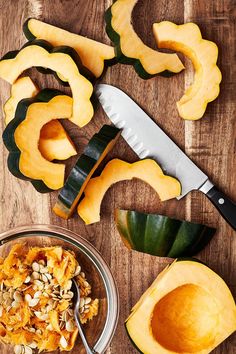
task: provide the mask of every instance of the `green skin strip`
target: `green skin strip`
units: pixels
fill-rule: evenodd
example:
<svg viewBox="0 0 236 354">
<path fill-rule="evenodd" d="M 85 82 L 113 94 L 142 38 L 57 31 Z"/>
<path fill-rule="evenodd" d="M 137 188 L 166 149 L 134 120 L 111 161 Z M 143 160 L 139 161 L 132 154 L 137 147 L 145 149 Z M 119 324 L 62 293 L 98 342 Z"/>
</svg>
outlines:
<svg viewBox="0 0 236 354">
<path fill-rule="evenodd" d="M 122 237 L 131 248 L 138 251 L 158 256 L 177 258 L 178 257 L 190 257 L 202 250 L 211 239 L 215 233 L 215 229 L 199 224 L 173 219 L 166 216 L 151 214 L 146 214 L 133 211 L 121 210 L 116 210 L 116 221 L 118 230 Z"/>
<path fill-rule="evenodd" d="M 96 165 L 109 144 L 120 134 L 120 130 L 114 126 L 104 125 L 97 134 L 92 137 L 85 149 L 83 154 L 80 156 L 72 170 L 64 186 L 60 192 L 58 199 L 61 202 L 60 207 L 64 206 L 63 207 L 64 211 L 69 213 L 69 212 L 81 189 L 86 181 L 88 176 L 91 171 Z"/>
<path fill-rule="evenodd" d="M 63 93 L 57 90 L 46 89 L 41 91 L 38 95 L 32 98 L 24 99 L 18 103 L 14 119 L 8 124 L 3 133 L 3 141 L 6 147 L 9 151 L 8 162 L 8 167 L 11 173 L 18 178 L 25 180 L 30 181 L 36 190 L 41 193 L 47 193 L 53 191 L 45 185 L 41 180 L 37 180 L 31 179 L 25 176 L 20 172 L 19 165 L 19 161 L 21 153 L 16 144 L 14 138 L 14 134 L 16 129 L 19 125 L 26 117 L 27 111 L 30 105 L 36 102 L 48 102 L 54 97 L 58 95 L 62 95 Z"/>
<path fill-rule="evenodd" d="M 105 13 L 106 30 L 107 34 L 113 43 L 115 47 L 115 49 L 117 60 L 120 63 L 131 65 L 133 65 L 135 70 L 139 76 L 143 79 L 149 79 L 154 77 L 157 75 L 168 77 L 172 76 L 176 73 L 169 72 L 171 71 L 166 70 L 161 73 L 160 73 L 153 75 L 149 74 L 143 67 L 139 59 L 136 58 L 132 58 L 125 56 L 121 49 L 120 42 L 120 34 L 115 31 L 114 30 L 112 26 L 112 5 Z"/>
</svg>

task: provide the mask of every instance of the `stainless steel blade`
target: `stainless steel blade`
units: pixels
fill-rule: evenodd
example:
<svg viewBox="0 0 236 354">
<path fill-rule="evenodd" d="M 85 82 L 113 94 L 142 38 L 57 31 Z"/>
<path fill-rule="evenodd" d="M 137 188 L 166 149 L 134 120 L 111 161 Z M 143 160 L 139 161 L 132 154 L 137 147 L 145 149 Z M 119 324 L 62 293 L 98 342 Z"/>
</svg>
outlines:
<svg viewBox="0 0 236 354">
<path fill-rule="evenodd" d="M 182 193 L 179 199 L 186 195 L 190 191 L 198 189 L 208 180 L 208 176 L 201 171 L 188 157 L 164 132 L 130 97 L 121 90 L 113 86 L 105 84 L 99 84 L 96 89 L 99 101 L 107 115 L 116 127 L 123 129 L 122 136 L 141 159 L 148 157 L 155 159 L 161 166 L 166 174 L 176 177 L 181 182 L 182 188 Z"/>
</svg>

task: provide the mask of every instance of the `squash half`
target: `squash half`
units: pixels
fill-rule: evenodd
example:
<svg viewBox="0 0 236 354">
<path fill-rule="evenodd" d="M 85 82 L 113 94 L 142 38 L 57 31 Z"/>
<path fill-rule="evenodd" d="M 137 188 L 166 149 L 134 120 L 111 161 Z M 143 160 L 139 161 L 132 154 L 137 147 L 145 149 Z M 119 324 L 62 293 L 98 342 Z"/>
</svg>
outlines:
<svg viewBox="0 0 236 354">
<path fill-rule="evenodd" d="M 12 84 L 16 81 L 19 76 L 26 70 L 32 67 L 44 67 L 59 73 L 69 82 L 71 88 L 73 100 L 73 109 L 70 117 L 66 117 L 81 128 L 88 123 L 92 118 L 94 113 L 93 107 L 90 99 L 93 92 L 93 86 L 85 77 L 81 75 L 76 64 L 70 56 L 62 51 L 60 53 L 60 48 L 52 48 L 47 42 L 39 40 L 35 40 L 30 42 L 19 51 L 7 53 L 0 61 L 0 77 Z"/>
<path fill-rule="evenodd" d="M 77 154 L 76 150 L 73 143 L 61 124 L 57 120 L 53 120 L 44 126 L 41 131 L 40 136 L 39 145 L 39 149 L 42 154 L 47 160 L 51 161 L 55 159 L 58 160 L 65 160 Z M 4 106 L 5 117 L 5 121 L 6 125 L 14 118 L 16 110 L 18 104 L 22 99 L 34 97 L 39 91 L 37 87 L 29 77 L 22 77 L 17 80 L 11 87 L 11 96 L 7 101 Z"/>
<path fill-rule="evenodd" d="M 153 31 L 159 48 L 166 48 L 181 52 L 185 55 L 192 61 L 195 71 L 194 83 L 187 89 L 185 93 L 177 103 L 177 106 L 179 114 L 183 119 L 190 120 L 196 120 L 202 118 L 205 112 L 208 103 L 214 100 L 218 97 L 220 90 L 219 86 L 222 78 L 221 73 L 217 65 L 218 51 L 218 47 L 214 42 L 203 39 L 199 27 L 193 23 L 187 23 L 180 26 L 168 21 L 153 24 Z"/>
<path fill-rule="evenodd" d="M 231 334 L 236 330 L 236 306 L 230 290 L 221 278 L 204 264 L 190 260 L 182 260 L 173 263 L 162 272 L 160 274 L 134 307 L 126 322 L 126 328 L 129 336 L 140 352 L 147 354 L 168 354 L 181 353 L 208 354 Z"/>
<path fill-rule="evenodd" d="M 23 179 L 30 180 L 34 187 L 40 192 L 46 192 L 58 189 L 62 187 L 64 183 L 65 165 L 53 163 L 46 160 L 39 151 L 38 143 L 40 138 L 40 133 L 43 126 L 57 117 L 60 119 L 67 118 L 71 116 L 73 104 L 71 97 L 62 94 L 61 91 L 45 89 L 40 92 L 36 97 L 29 99 L 25 99 L 20 102 L 17 107 L 15 118 L 8 124 L 3 133 L 3 140 L 5 145 L 9 151 L 8 163 L 8 167 L 11 173 L 17 177 Z"/>
<path fill-rule="evenodd" d="M 100 221 L 100 209 L 103 197 L 112 184 L 125 180 L 131 180 L 134 178 L 140 179 L 149 184 L 158 194 L 162 202 L 163 201 L 179 196 L 181 192 L 181 187 L 179 181 L 172 177 L 164 175 L 159 165 L 154 160 L 148 159 L 142 160 L 132 163 L 128 163 L 119 159 L 113 159 L 107 164 L 99 177 L 92 178 L 87 185 L 84 191 L 85 196 L 78 206 L 78 213 L 87 225 L 93 223 Z"/>
<path fill-rule="evenodd" d="M 57 27 L 38 20 L 30 18 L 26 21 L 23 27 L 24 33 L 28 40 L 32 40 L 36 38 L 46 40 L 55 47 L 58 46 L 63 46 L 65 45 L 74 48 L 80 57 L 83 64 L 88 69 L 98 78 L 103 74 L 105 64 L 113 63 L 115 57 L 115 53 L 114 48 L 110 46 L 82 36 L 77 34 L 75 34 Z"/>
<path fill-rule="evenodd" d="M 107 10 L 105 15 L 106 25 L 106 30 L 108 35 L 115 45 L 117 60 L 122 63 L 127 64 L 132 64 L 140 77 L 147 79 L 165 71 L 169 72 L 178 73 L 185 68 L 176 54 L 172 54 L 159 52 L 145 45 L 135 32 L 132 23 L 132 19 L 131 19 L 133 10 L 138 0 L 116 0 L 112 6 Z"/>
</svg>

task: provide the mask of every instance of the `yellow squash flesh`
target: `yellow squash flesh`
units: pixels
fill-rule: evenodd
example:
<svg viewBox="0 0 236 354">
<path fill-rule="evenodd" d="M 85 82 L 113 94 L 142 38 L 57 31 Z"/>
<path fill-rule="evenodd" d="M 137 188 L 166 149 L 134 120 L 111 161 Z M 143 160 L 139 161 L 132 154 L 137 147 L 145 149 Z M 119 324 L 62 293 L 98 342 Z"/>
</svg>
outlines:
<svg viewBox="0 0 236 354">
<path fill-rule="evenodd" d="M 158 164 L 153 160 L 149 159 L 138 161 L 134 163 L 128 163 L 118 159 L 114 159 L 109 162 L 104 169 L 99 177 L 92 178 L 88 183 L 84 191 L 85 197 L 79 204 L 77 210 L 79 215 L 87 225 L 93 223 L 100 221 L 100 209 L 103 197 L 111 185 L 120 181 L 136 178 L 140 179 L 149 184 L 158 194 L 162 202 L 163 201 L 179 196 L 181 192 L 181 187 L 179 181 L 172 177 L 164 175 Z"/>
<path fill-rule="evenodd" d="M 47 187 L 56 190 L 62 187 L 64 183 L 65 165 L 53 163 L 46 160 L 39 151 L 38 144 L 42 127 L 56 117 L 60 117 L 59 119 L 67 118 L 71 116 L 72 110 L 72 98 L 65 95 L 57 95 L 48 102 L 39 102 L 31 104 L 27 110 L 26 117 L 19 125 L 16 129 L 14 134 L 15 142 L 19 150 L 21 151 L 19 163 L 19 168 L 22 174 L 30 178 L 43 181 Z M 29 131 L 30 135 L 30 145 L 29 142 Z"/>
<path fill-rule="evenodd" d="M 104 68 L 104 61 L 113 59 L 115 56 L 114 48 L 110 46 L 82 36 L 67 31 L 35 19 L 30 19 L 28 22 L 28 29 L 35 37 L 39 39 L 43 39 L 47 41 L 54 46 L 62 46 L 66 45 L 75 49 L 81 59 L 83 65 L 91 71 L 97 78 L 100 77 L 103 72 Z"/>
<path fill-rule="evenodd" d="M 73 100 L 73 109 L 70 117 L 66 117 L 81 128 L 92 119 L 94 112 L 90 99 L 93 91 L 93 86 L 88 80 L 79 73 L 79 70 L 72 58 L 66 54 L 57 52 L 58 53 L 50 53 L 46 50 L 38 45 L 30 45 L 25 47 L 19 51 L 15 58 L 11 59 L 0 60 L 0 77 L 12 84 L 13 84 L 22 73 L 29 68 L 37 66 L 47 68 L 60 73 L 69 83 L 72 92 Z"/>
<path fill-rule="evenodd" d="M 168 21 L 153 24 L 153 30 L 157 43 L 158 47 L 170 49 L 181 52 L 185 55 L 192 61 L 195 71 L 194 83 L 189 87 L 181 98 L 177 103 L 179 114 L 183 119 L 190 120 L 196 120 L 202 118 L 205 112 L 208 103 L 214 100 L 218 97 L 220 90 L 219 85 L 222 78 L 221 72 L 216 64 L 218 56 L 218 47 L 214 42 L 203 39 L 199 27 L 193 23 L 187 23 L 180 26 Z"/>
<path fill-rule="evenodd" d="M 163 72 L 167 70 L 171 72 L 178 73 L 185 68 L 176 54 L 162 53 L 152 49 L 143 43 L 134 30 L 131 19 L 133 10 L 138 0 L 117 0 L 113 5 L 111 9 L 112 16 L 111 25 L 112 29 L 120 36 L 120 47 L 121 51 L 125 57 L 131 58 L 138 59 L 144 69 L 148 74 L 153 75 Z"/>
<path fill-rule="evenodd" d="M 65 160 L 73 156 L 77 155 L 77 152 L 73 143 L 63 127 L 58 120 L 52 120 L 44 126 L 41 130 L 40 135 L 39 146 L 39 150 L 43 156 L 49 161 L 56 160 Z"/>
<path fill-rule="evenodd" d="M 126 322 L 126 329 L 131 339 L 141 352 L 147 354 L 189 353 L 202 354 L 208 354 L 231 334 L 236 330 L 236 308 L 234 300 L 229 289 L 223 280 L 214 272 L 205 265 L 191 260 L 183 260 L 174 263 L 168 267 L 160 274 L 134 307 Z"/>
<path fill-rule="evenodd" d="M 42 154 L 47 160 L 51 161 L 55 159 L 58 160 L 65 160 L 77 154 L 76 150 L 73 143 L 67 134 L 63 127 L 57 120 L 53 120 L 44 126 L 41 131 L 39 143 L 39 149 Z M 30 78 L 26 76 L 18 79 L 11 87 L 11 93 L 10 97 L 7 101 L 4 106 L 5 120 L 6 125 L 14 118 L 16 110 L 18 104 L 22 99 L 34 97 L 39 91 L 36 86 Z"/>
</svg>

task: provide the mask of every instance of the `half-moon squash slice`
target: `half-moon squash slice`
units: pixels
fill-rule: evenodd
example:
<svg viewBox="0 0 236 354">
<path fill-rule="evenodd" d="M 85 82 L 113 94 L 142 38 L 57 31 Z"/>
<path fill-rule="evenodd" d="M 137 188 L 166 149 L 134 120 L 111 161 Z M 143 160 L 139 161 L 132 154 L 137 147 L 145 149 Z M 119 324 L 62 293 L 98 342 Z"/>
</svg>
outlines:
<svg viewBox="0 0 236 354">
<path fill-rule="evenodd" d="M 72 93 L 73 101 L 73 109 L 70 117 L 66 117 L 81 128 L 88 123 L 92 118 L 94 113 L 93 107 L 90 99 L 93 92 L 93 87 L 89 80 L 82 76 L 76 64 L 68 54 L 61 52 L 56 48 L 53 49 L 47 42 L 40 40 L 35 40 L 30 42 L 19 51 L 11 52 L 7 53 L 0 61 L 0 77 L 12 84 L 16 81 L 19 76 L 26 70 L 32 67 L 44 67 L 59 73 L 69 82 Z"/>
<path fill-rule="evenodd" d="M 220 90 L 219 85 L 221 81 L 222 77 L 221 73 L 217 65 L 218 51 L 218 47 L 214 42 L 203 39 L 199 27 L 193 23 L 187 23 L 180 26 L 168 21 L 153 24 L 153 30 L 158 46 L 157 47 L 170 49 L 181 52 L 185 55 L 192 61 L 195 71 L 194 83 L 187 89 L 185 93 L 177 103 L 179 114 L 183 119 L 190 120 L 196 120 L 202 118 L 205 112 L 208 103 L 214 100 L 218 97 Z"/>
<path fill-rule="evenodd" d="M 75 34 L 57 27 L 46 23 L 36 19 L 31 18 L 26 21 L 23 27 L 24 33 L 28 40 L 32 40 L 36 38 L 46 40 L 55 47 L 58 46 L 68 46 L 74 48 L 80 57 L 82 62 L 84 66 L 88 69 L 98 78 L 103 74 L 105 64 L 113 63 L 115 58 L 115 53 L 114 48 L 110 46 L 82 36 L 77 34 Z"/>
<path fill-rule="evenodd" d="M 135 32 L 132 23 L 132 19 L 131 19 L 133 10 L 138 0 L 116 0 L 110 8 L 106 11 L 105 18 L 107 24 L 106 29 L 108 35 L 115 45 L 117 60 L 122 63 L 127 64 L 132 64 L 140 77 L 147 79 L 161 73 L 167 72 L 177 73 L 184 69 L 184 67 L 177 55 L 178 54 L 163 53 L 153 49 L 144 44 Z"/>
<path fill-rule="evenodd" d="M 73 143 L 63 127 L 58 120 L 53 120 L 45 125 L 42 129 L 40 135 L 39 145 L 39 149 L 42 154 L 47 160 L 51 161 L 55 159 L 58 160 L 65 160 L 77 154 L 76 150 Z M 12 86 L 11 89 L 11 96 L 7 101 L 4 106 L 5 117 L 5 121 L 6 125 L 14 118 L 16 110 L 18 104 L 22 99 L 35 97 L 39 91 L 35 84 L 28 76 L 19 78 Z"/>
<path fill-rule="evenodd" d="M 91 179 L 88 183 L 84 191 L 85 196 L 79 204 L 78 207 L 78 213 L 87 225 L 93 223 L 100 221 L 100 208 L 104 195 L 111 185 L 120 181 L 136 178 L 140 179 L 149 184 L 157 193 L 162 201 L 164 201 L 179 196 L 181 192 L 181 187 L 179 181 L 172 177 L 164 175 L 159 165 L 154 160 L 148 159 L 142 160 L 132 163 L 128 163 L 119 159 L 112 159 L 105 167 L 100 176 Z"/>
<path fill-rule="evenodd" d="M 71 116 L 73 104 L 71 97 L 62 94 L 61 91 L 45 89 L 40 92 L 36 97 L 22 100 L 18 105 L 14 119 L 6 127 L 3 134 L 3 140 L 5 145 L 9 151 L 8 162 L 8 168 L 12 174 L 19 178 L 29 180 L 39 192 L 46 192 L 58 189 L 62 187 L 64 183 L 65 165 L 50 162 L 44 158 L 39 150 L 38 144 L 42 127 L 49 122 L 56 118 L 61 119 L 65 119 Z"/>
</svg>

